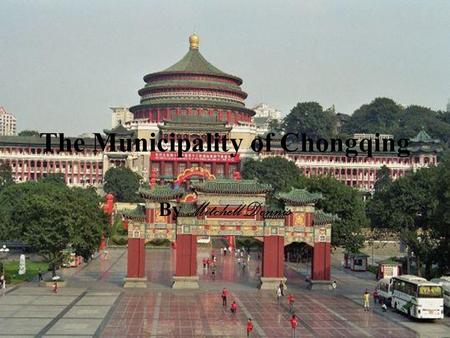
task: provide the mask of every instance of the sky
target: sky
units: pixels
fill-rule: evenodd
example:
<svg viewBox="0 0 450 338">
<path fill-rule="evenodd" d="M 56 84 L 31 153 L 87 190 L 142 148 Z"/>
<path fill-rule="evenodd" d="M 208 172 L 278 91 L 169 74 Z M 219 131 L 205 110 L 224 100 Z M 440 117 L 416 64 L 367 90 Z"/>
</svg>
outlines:
<svg viewBox="0 0 450 338">
<path fill-rule="evenodd" d="M 111 127 L 111 106 L 131 106 L 139 103 L 138 89 L 143 88 L 143 75 L 164 69 L 181 59 L 188 49 L 188 36 L 194 31 L 200 36 L 200 51 L 213 65 L 244 80 L 243 88 L 249 95 L 246 101 L 248 108 L 264 101 L 287 114 L 297 102 L 317 101 L 325 108 L 335 105 L 336 111 L 348 114 L 379 96 L 389 97 L 404 105 L 416 104 L 444 110 L 450 95 L 450 1 L 341 0 L 275 1 L 195 0 L 171 1 L 63 0 L 43 1 L 0 0 L 0 104 L 18 118 L 18 130 L 31 129 L 47 132 L 62 132 L 72 136 L 87 132 L 98 132 Z"/>
</svg>

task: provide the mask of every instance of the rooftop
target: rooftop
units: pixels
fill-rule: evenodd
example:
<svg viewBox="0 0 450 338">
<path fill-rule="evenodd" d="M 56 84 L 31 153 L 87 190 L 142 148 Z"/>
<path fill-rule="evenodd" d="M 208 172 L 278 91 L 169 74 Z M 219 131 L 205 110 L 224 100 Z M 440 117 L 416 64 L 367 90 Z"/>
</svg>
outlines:
<svg viewBox="0 0 450 338">
<path fill-rule="evenodd" d="M 258 180 L 244 180 L 222 179 L 217 179 L 215 180 L 206 181 L 201 183 L 193 184 L 192 187 L 195 191 L 207 193 L 222 194 L 263 194 L 273 191 L 272 187 L 268 184 L 263 184 L 256 181 Z"/>
<path fill-rule="evenodd" d="M 317 225 L 321 225 L 330 224 L 336 221 L 340 220 L 338 216 L 333 214 L 327 213 L 321 210 L 315 210 L 314 215 L 314 224 Z"/>
<path fill-rule="evenodd" d="M 305 189 L 292 189 L 290 192 L 286 193 L 280 193 L 276 196 L 288 204 L 295 205 L 303 205 L 312 204 L 316 202 L 321 199 L 322 199 L 322 194 L 320 193 L 311 193 L 309 192 Z"/>
<path fill-rule="evenodd" d="M 184 189 L 180 188 L 176 189 L 171 188 L 169 185 L 156 185 L 151 188 L 140 188 L 138 192 L 142 197 L 149 200 L 158 201 L 167 201 L 176 199 L 180 197 L 184 194 Z"/>
</svg>

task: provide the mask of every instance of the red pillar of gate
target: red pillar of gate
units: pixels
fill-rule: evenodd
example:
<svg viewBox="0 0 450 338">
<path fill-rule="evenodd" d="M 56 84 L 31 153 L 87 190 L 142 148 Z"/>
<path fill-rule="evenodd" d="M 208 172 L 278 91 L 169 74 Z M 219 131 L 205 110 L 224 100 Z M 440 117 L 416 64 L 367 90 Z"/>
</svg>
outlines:
<svg viewBox="0 0 450 338">
<path fill-rule="evenodd" d="M 127 278 L 145 278 L 145 239 L 141 238 L 128 238 L 128 247 L 127 251 L 128 255 L 127 260 Z"/>
<path fill-rule="evenodd" d="M 235 246 L 235 236 L 231 235 L 227 236 L 226 235 L 226 239 L 228 243 L 228 246 L 231 247 L 232 250 L 234 250 Z"/>
<path fill-rule="evenodd" d="M 197 272 L 197 236 L 188 234 L 177 235 L 176 244 L 176 277 L 196 276 Z"/>
<path fill-rule="evenodd" d="M 265 236 L 264 239 L 263 249 L 262 272 L 262 277 L 273 278 L 284 277 L 284 236 Z"/>
<path fill-rule="evenodd" d="M 311 268 L 311 280 L 330 280 L 330 268 L 331 252 L 330 243 L 324 242 L 316 242 L 314 244 L 312 261 Z"/>
</svg>

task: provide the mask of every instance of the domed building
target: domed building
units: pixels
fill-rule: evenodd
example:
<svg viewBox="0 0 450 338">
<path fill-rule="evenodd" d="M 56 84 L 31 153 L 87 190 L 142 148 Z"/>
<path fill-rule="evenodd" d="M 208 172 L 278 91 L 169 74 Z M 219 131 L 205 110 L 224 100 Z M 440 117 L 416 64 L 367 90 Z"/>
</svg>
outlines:
<svg viewBox="0 0 450 338">
<path fill-rule="evenodd" d="M 241 89 L 242 79 L 236 76 L 225 73 L 207 61 L 199 51 L 200 39 L 195 33 L 189 37 L 189 50 L 181 60 L 164 70 L 144 75 L 145 86 L 138 91 L 140 103 L 130 108 L 134 118 L 129 127 L 136 137 L 149 139 L 153 137 L 197 138 L 206 138 L 207 133 L 233 138 L 243 139 L 242 147 L 250 156 L 249 145 L 257 133 L 252 121 L 255 112 L 245 107 L 246 92 Z M 154 152 L 147 154 L 140 154 L 136 157 L 129 156 L 127 165 L 131 166 L 148 178 L 152 172 L 156 172 L 159 183 L 168 183 L 180 180 L 185 173 L 191 175 L 196 170 L 200 176 L 205 175 L 227 178 L 232 177 L 233 173 L 239 170 L 240 159 L 244 154 L 233 157 L 226 153 L 204 152 L 187 153 L 181 158 L 174 152 Z"/>
<path fill-rule="evenodd" d="M 225 73 L 208 62 L 199 51 L 199 37 L 194 34 L 189 37 L 189 51 L 182 59 L 170 67 L 162 71 L 148 74 L 144 76 L 145 86 L 138 92 L 141 98 L 140 104 L 130 108 L 135 120 L 144 120 L 152 122 L 162 122 L 167 119 L 172 120 L 180 116 L 216 117 L 218 121 L 234 124 L 241 122 L 250 123 L 255 112 L 245 107 L 244 101 L 248 95 L 240 87 L 243 81 L 238 77 Z"/>
</svg>

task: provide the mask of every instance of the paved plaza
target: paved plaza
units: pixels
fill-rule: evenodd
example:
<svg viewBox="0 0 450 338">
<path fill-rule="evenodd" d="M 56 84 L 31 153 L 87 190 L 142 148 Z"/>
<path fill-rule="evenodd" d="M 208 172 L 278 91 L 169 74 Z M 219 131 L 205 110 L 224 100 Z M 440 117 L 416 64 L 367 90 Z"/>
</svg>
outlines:
<svg viewBox="0 0 450 338">
<path fill-rule="evenodd" d="M 234 257 L 219 255 L 217 276 L 215 282 L 201 264 L 201 259 L 211 252 L 207 249 L 199 249 L 198 255 L 200 282 L 200 290 L 174 290 L 170 288 L 174 265 L 170 249 L 147 249 L 146 269 L 148 281 L 148 289 L 123 289 L 121 285 L 125 276 L 126 249 L 111 249 L 106 260 L 99 258 L 84 266 L 63 272 L 69 285 L 59 290 L 58 294 L 53 294 L 50 289 L 31 283 L 13 289 L 0 299 L 0 337 L 213 337 L 245 337 L 246 318 L 252 318 L 254 325 L 253 337 L 292 337 L 289 322 L 289 315 L 286 296 L 278 305 L 274 292 L 257 290 L 260 267 L 260 262 L 254 256 L 245 270 L 239 267 Z M 338 282 L 338 290 L 334 292 L 313 292 L 306 289 L 305 276 L 297 271 L 304 272 L 306 267 L 293 265 L 287 269 L 288 291 L 296 296 L 295 311 L 299 318 L 299 325 L 295 337 L 450 337 L 450 322 L 448 317 L 440 322 L 418 322 L 391 311 L 383 314 L 376 305 L 371 312 L 363 312 L 361 304 L 361 295 L 365 288 L 373 289 L 374 282 L 333 268 L 333 278 Z M 239 307 L 236 315 L 230 314 L 229 307 L 223 307 L 220 295 L 223 286 L 230 290 L 229 304 L 235 300 Z"/>
</svg>

